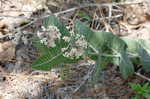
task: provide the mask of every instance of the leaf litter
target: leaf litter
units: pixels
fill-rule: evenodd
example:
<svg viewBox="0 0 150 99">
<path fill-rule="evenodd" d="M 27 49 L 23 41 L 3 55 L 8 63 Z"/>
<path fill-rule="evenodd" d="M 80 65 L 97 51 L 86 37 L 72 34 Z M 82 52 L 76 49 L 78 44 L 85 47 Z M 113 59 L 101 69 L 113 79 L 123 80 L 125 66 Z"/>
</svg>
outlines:
<svg viewBox="0 0 150 99">
<path fill-rule="evenodd" d="M 88 59 L 80 62 L 71 67 L 63 69 L 69 73 L 70 73 L 67 77 L 64 73 L 64 81 L 60 80 L 59 74 L 62 71 L 58 68 L 54 69 L 50 72 L 37 71 L 30 68 L 32 62 L 37 56 L 36 51 L 30 43 L 25 43 L 19 40 L 19 45 L 14 45 L 10 39 L 6 37 L 7 38 L 1 39 L 0 37 L 0 65 L 1 69 L 0 82 L 0 99 L 24 99 L 28 98 L 35 99 L 54 99 L 54 97 L 62 97 L 62 99 L 72 99 L 70 98 L 77 99 L 130 99 L 133 93 L 132 89 L 126 84 L 129 82 L 144 83 L 142 82 L 146 81 L 136 76 L 131 77 L 126 80 L 121 77 L 117 67 L 110 64 L 108 66 L 102 73 L 103 82 L 99 81 L 98 83 L 94 84 L 90 82 L 86 82 L 76 93 L 72 94 L 70 93 L 78 87 L 83 82 L 83 78 L 87 75 L 87 72 L 90 67 L 84 63 L 87 63 Z M 125 13 L 124 20 L 119 19 L 115 20 L 115 25 L 109 25 L 109 21 L 113 20 L 106 20 L 107 14 L 106 15 L 107 8 L 103 7 L 101 13 L 97 12 L 101 9 L 99 8 L 95 8 L 98 9 L 90 12 L 90 7 L 88 10 L 82 9 L 83 11 L 88 12 L 89 15 L 95 15 L 94 19 L 90 22 L 89 22 L 94 30 L 108 30 L 114 33 L 118 33 L 117 35 L 134 39 L 143 39 L 149 41 L 150 37 L 149 20 L 149 16 L 150 16 L 149 12 L 150 6 L 149 8 L 150 2 L 141 0 L 139 1 L 143 1 L 142 5 L 139 4 L 126 6 L 122 8 L 126 11 L 119 12 L 119 10 L 122 10 L 121 6 L 117 6 L 114 10 L 118 10 L 117 14 Z M 23 14 L 26 18 L 17 18 L 7 17 L 0 20 L 0 36 L 7 34 L 13 34 L 13 29 L 29 22 L 29 18 L 32 16 L 33 12 L 27 12 L 29 13 L 21 12 L 13 12 L 9 13 L 4 11 L 5 12 L 0 15 L 5 16 L 9 16 L 13 15 L 13 17 L 19 17 Z M 25 2 L 32 2 L 32 0 L 24 0 L 23 4 L 15 1 L 12 2 L 8 0 L 4 3 L 1 10 L 20 10 L 22 5 L 26 5 L 24 8 L 28 7 L 31 10 L 38 12 L 37 7 L 37 9 L 33 9 L 35 5 Z M 72 14 L 66 14 L 64 20 L 65 23 L 70 17 L 77 18 L 74 13 Z M 150 77 L 149 73 L 143 73 L 142 71 L 140 72 L 148 77 Z M 104 0 L 97 0 L 96 3 L 102 3 Z M 32 25 L 34 26 L 30 26 L 31 32 L 36 26 Z M 102 19 L 102 21 L 95 19 L 95 17 Z M 9 67 L 14 69 L 7 71 Z M 72 3 L 73 1 L 69 0 L 67 1 Z M 91 2 L 87 0 L 87 4 Z M 42 2 L 42 6 L 46 6 Z M 114 30 L 118 30 L 119 27 L 119 32 Z M 87 21 L 84 18 L 83 21 Z M 82 2 L 81 0 L 77 2 Z M 137 2 L 136 0 L 132 1 Z M 57 9 L 59 9 L 57 5 Z M 117 13 L 113 13 L 114 15 Z"/>
</svg>

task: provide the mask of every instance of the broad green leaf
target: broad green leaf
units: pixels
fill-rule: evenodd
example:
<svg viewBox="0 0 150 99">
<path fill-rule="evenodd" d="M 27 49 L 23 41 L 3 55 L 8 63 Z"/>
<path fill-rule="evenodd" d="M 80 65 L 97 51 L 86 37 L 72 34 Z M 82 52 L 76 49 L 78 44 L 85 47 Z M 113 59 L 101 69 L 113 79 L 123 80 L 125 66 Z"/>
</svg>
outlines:
<svg viewBox="0 0 150 99">
<path fill-rule="evenodd" d="M 142 48 L 140 44 L 135 40 L 125 37 L 122 38 L 122 39 L 127 45 L 128 46 L 127 51 L 129 51 L 131 53 L 135 54 L 139 54 L 140 50 L 143 50 L 140 48 Z"/>
<path fill-rule="evenodd" d="M 52 58 L 51 59 L 49 55 L 44 55 L 40 57 L 37 58 L 39 59 L 35 59 L 37 60 L 33 63 L 32 67 L 35 69 L 41 70 L 45 70 L 49 71 L 50 69 L 54 68 L 55 65 L 55 67 L 62 63 L 73 63 L 77 61 L 78 60 L 72 60 L 65 57 L 61 55 L 56 56 Z"/>
<path fill-rule="evenodd" d="M 47 28 L 49 25 L 56 26 L 60 31 L 63 36 L 70 36 L 70 34 L 66 27 L 65 27 L 63 23 L 61 23 L 59 19 L 57 17 L 53 16 L 48 16 L 50 17 L 46 17 L 43 21 L 44 28 L 45 26 Z"/>
<path fill-rule="evenodd" d="M 99 55 L 97 61 L 96 59 L 96 63 L 95 66 L 96 64 L 95 68 L 95 72 L 93 73 L 92 80 L 94 82 L 98 82 L 100 80 L 101 76 L 102 69 L 103 69 L 101 65 L 102 65 L 102 57 L 100 56 Z"/>
<path fill-rule="evenodd" d="M 107 47 L 108 49 L 113 51 L 114 52 L 115 50 L 115 54 L 119 54 L 120 55 L 120 59 L 119 60 L 117 59 L 118 62 L 117 62 L 120 67 L 120 70 L 124 77 L 126 78 L 131 75 L 133 74 L 134 70 L 133 66 L 131 62 L 127 56 L 126 51 L 127 46 L 125 42 L 118 37 L 114 35 L 110 32 L 92 32 L 89 27 L 85 24 L 79 21 L 76 21 L 75 28 L 76 33 L 77 33 L 81 34 L 85 36 L 89 44 L 93 46 L 96 50 L 101 52 L 102 54 L 105 50 L 103 48 Z"/>
<path fill-rule="evenodd" d="M 66 58 L 62 56 L 62 52 L 61 49 L 66 47 L 70 45 L 69 44 L 67 41 L 67 44 L 64 40 L 60 39 L 62 40 L 57 40 L 55 41 L 56 47 L 52 48 L 51 47 L 49 48 L 46 46 L 42 44 L 41 44 L 39 40 L 36 40 L 35 45 L 40 52 L 41 52 L 43 56 L 39 57 L 32 65 L 33 68 L 36 69 L 44 70 L 48 70 L 55 66 L 60 65 L 58 64 L 65 63 L 67 60 L 67 63 L 73 62 L 78 60 L 74 60 Z M 66 28 L 58 19 L 58 18 L 54 16 L 50 16 L 46 18 L 43 21 L 44 27 L 48 27 L 49 25 L 56 26 L 59 30 L 62 36 L 68 36 L 69 38 L 70 34 L 69 32 Z"/>
<path fill-rule="evenodd" d="M 75 32 L 81 34 L 85 36 L 87 40 L 93 47 L 97 49 L 101 49 L 105 46 L 110 47 L 108 48 L 114 49 L 118 51 L 121 51 L 126 49 L 126 45 L 123 40 L 122 40 L 118 37 L 114 35 L 110 32 L 95 32 L 91 31 L 91 30 L 86 24 L 79 21 L 76 21 L 75 26 Z"/>
<path fill-rule="evenodd" d="M 53 67 L 59 64 L 57 64 L 58 60 L 60 61 L 58 62 L 62 62 L 63 60 L 64 59 L 60 56 L 56 57 L 55 59 L 49 58 L 51 56 L 47 55 L 42 55 L 44 56 L 38 57 L 38 59 L 35 59 L 37 60 L 33 63 L 32 68 L 42 70 L 48 70 L 48 71 Z"/>
<path fill-rule="evenodd" d="M 75 23 L 75 33 L 81 34 L 85 36 L 86 40 L 88 40 L 94 35 L 91 35 L 95 32 L 91 31 L 90 27 L 89 29 L 89 25 L 88 27 L 85 23 L 80 22 L 82 21 L 77 20 Z"/>
<path fill-rule="evenodd" d="M 141 40 L 136 40 L 130 39 L 126 37 L 122 38 L 122 41 L 123 39 L 126 43 L 128 47 L 128 49 L 127 49 L 129 53 L 136 54 L 138 55 L 143 66 L 143 69 L 148 72 L 150 71 L 150 55 L 147 50 L 149 50 L 149 46 L 146 45 L 148 45 L 148 41 L 147 44 L 145 41 Z M 148 49 L 145 49 L 146 48 Z"/>
<path fill-rule="evenodd" d="M 141 53 L 141 61 L 143 65 L 143 69 L 147 72 L 150 72 L 150 42 L 143 40 L 138 40 L 138 42 L 143 48 L 144 49 Z"/>
<path fill-rule="evenodd" d="M 141 50 L 141 52 L 139 53 L 141 57 L 140 60 L 141 58 L 141 62 L 143 66 L 143 68 L 146 72 L 150 72 L 150 56 L 146 50 Z"/>
<path fill-rule="evenodd" d="M 134 69 L 133 65 L 129 59 L 126 53 L 124 52 L 121 53 L 121 54 L 119 66 L 120 68 L 120 70 L 124 78 L 126 78 L 134 73 Z"/>
<path fill-rule="evenodd" d="M 142 47 L 148 51 L 149 53 L 150 49 L 150 42 L 142 39 L 139 39 L 138 41 Z"/>
<path fill-rule="evenodd" d="M 33 41 L 33 44 L 37 49 L 42 54 L 46 55 L 49 54 L 51 56 L 52 53 L 57 53 L 60 52 L 60 51 L 57 50 L 53 50 L 49 48 L 48 47 L 40 42 L 40 39 L 37 38 L 36 36 L 34 39 L 33 39 L 34 41 Z M 52 51 L 54 51 L 52 52 Z M 51 50 L 52 50 L 52 51 Z"/>
</svg>

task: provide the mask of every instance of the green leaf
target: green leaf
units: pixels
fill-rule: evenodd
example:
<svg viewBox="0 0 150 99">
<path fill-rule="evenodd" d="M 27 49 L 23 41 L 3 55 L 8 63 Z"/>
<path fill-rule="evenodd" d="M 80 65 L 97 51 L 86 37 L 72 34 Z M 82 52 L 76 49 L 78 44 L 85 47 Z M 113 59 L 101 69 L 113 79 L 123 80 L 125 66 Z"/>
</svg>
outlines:
<svg viewBox="0 0 150 99">
<path fill-rule="evenodd" d="M 67 41 L 67 44 L 64 40 L 60 39 L 62 40 L 57 40 L 55 41 L 56 47 L 52 48 L 51 47 L 49 48 L 41 43 L 40 44 L 40 40 L 38 39 L 34 40 L 36 41 L 34 45 L 36 46 L 39 51 L 40 52 L 41 52 L 43 56 L 40 56 L 32 65 L 33 68 L 36 69 L 45 70 L 49 70 L 53 67 L 58 66 L 59 64 L 67 62 L 68 63 L 76 62 L 78 60 L 67 59 L 69 58 L 63 57 L 61 49 L 66 47 L 70 45 L 69 44 Z M 44 27 L 48 27 L 49 25 L 56 26 L 59 30 L 62 36 L 68 36 L 69 38 L 70 34 L 69 32 L 66 28 L 58 19 L 58 18 L 54 16 L 50 16 L 46 18 L 43 21 Z"/>
<path fill-rule="evenodd" d="M 60 21 L 57 17 L 53 16 L 49 16 L 49 17 L 44 18 L 43 23 L 44 27 L 46 27 L 46 29 L 49 25 L 56 26 L 60 31 L 63 36 L 70 36 L 70 34 L 68 30 L 64 25 L 64 24 L 60 22 Z"/>
<path fill-rule="evenodd" d="M 146 83 L 143 85 L 143 86 L 137 83 L 129 83 L 129 84 L 133 90 L 137 91 L 136 95 L 135 93 L 135 98 L 141 99 L 141 97 L 146 97 L 144 98 L 149 99 L 150 97 L 150 93 L 149 95 L 150 91 L 147 90 L 150 89 L 148 86 L 150 84 Z"/>
<path fill-rule="evenodd" d="M 126 37 L 122 38 L 122 41 L 123 39 L 126 43 L 128 47 L 127 51 L 130 53 L 135 54 L 137 54 L 138 55 L 143 66 L 143 69 L 148 72 L 150 71 L 150 64 L 149 66 L 150 62 L 150 55 L 147 50 L 149 49 L 149 48 L 148 44 L 149 46 L 148 42 L 146 42 L 142 40 L 136 40 L 130 39 Z M 148 49 L 145 49 L 146 48 Z"/>
<path fill-rule="evenodd" d="M 102 58 L 101 56 L 98 56 L 98 60 L 97 58 L 96 62 L 95 66 L 96 64 L 95 71 L 93 74 L 92 79 L 93 82 L 98 82 L 100 80 L 101 76 L 102 69 L 103 69 L 101 65 L 102 65 L 102 60 L 101 62 Z"/>
<path fill-rule="evenodd" d="M 144 93 L 144 97 L 147 99 L 150 99 L 150 93 Z"/>
<path fill-rule="evenodd" d="M 122 37 L 121 39 L 126 43 L 128 47 L 127 50 L 129 52 L 135 54 L 139 54 L 139 52 L 141 49 L 141 47 L 137 41 L 129 38 L 127 37 Z"/>
<path fill-rule="evenodd" d="M 142 40 L 138 40 L 138 43 L 142 46 L 144 50 L 142 51 L 140 55 L 141 55 L 141 61 L 143 65 L 143 69 L 147 72 L 150 72 L 150 43 L 147 41 L 140 39 Z"/>
<path fill-rule="evenodd" d="M 57 66 L 62 63 L 73 63 L 77 61 L 78 60 L 72 60 L 65 57 L 60 54 L 60 55 L 50 58 L 50 56 L 48 55 L 44 55 L 40 57 L 39 56 L 37 60 L 36 58 L 36 60 L 33 64 L 32 66 L 34 69 L 43 70 L 48 70 L 48 71 L 53 68 Z"/>
<path fill-rule="evenodd" d="M 80 13 L 77 13 L 77 17 L 78 16 L 82 18 L 87 19 L 89 21 L 91 21 L 93 19 L 89 16 L 87 16 L 89 15 L 82 12 L 78 12 Z"/>
<path fill-rule="evenodd" d="M 138 88 L 137 89 L 137 84 L 135 83 L 129 83 L 129 85 L 130 85 L 132 89 L 137 90 Z"/>
<path fill-rule="evenodd" d="M 84 23 L 83 23 L 78 20 L 78 21 L 75 22 L 75 32 L 79 34 L 81 34 L 85 36 L 89 44 L 95 49 L 99 52 L 103 53 L 105 51 L 106 47 L 110 50 L 115 54 L 119 54 L 120 55 L 120 59 L 117 59 L 117 62 L 120 68 L 120 70 L 124 77 L 126 78 L 131 75 L 133 74 L 134 70 L 133 66 L 131 62 L 127 56 L 126 50 L 127 46 L 125 42 L 121 39 L 115 35 L 114 35 L 110 32 L 95 32 L 91 31 L 89 27 Z"/>
<path fill-rule="evenodd" d="M 124 52 L 121 53 L 121 54 L 119 66 L 120 68 L 120 70 L 124 78 L 126 78 L 134 73 L 134 69 L 133 65 L 129 59 L 126 53 Z"/>
<path fill-rule="evenodd" d="M 143 87 L 145 90 L 149 85 L 149 83 L 145 83 Z"/>
<path fill-rule="evenodd" d="M 75 33 L 81 34 L 84 35 L 87 41 L 92 37 L 90 36 L 94 36 L 92 34 L 95 32 L 91 31 L 92 30 L 88 27 L 90 26 L 88 26 L 84 23 L 80 22 L 82 21 L 77 20 L 75 23 Z"/>
<path fill-rule="evenodd" d="M 84 35 L 89 43 L 95 48 L 97 49 L 101 49 L 105 46 L 109 47 L 110 49 L 114 49 L 120 52 L 120 51 L 125 50 L 126 50 L 126 46 L 125 42 L 115 35 L 114 35 L 110 32 L 94 32 L 90 30 L 90 29 L 86 24 L 79 21 L 76 21 L 75 24 L 75 29 L 76 33 L 78 33 Z"/>
<path fill-rule="evenodd" d="M 41 40 L 36 37 L 34 37 L 33 41 L 33 45 L 37 48 L 39 52 L 46 55 L 47 54 L 52 55 L 49 53 L 51 53 L 49 48 L 45 45 L 40 42 L 40 41 Z"/>
<path fill-rule="evenodd" d="M 51 56 L 48 55 L 44 55 L 40 57 L 37 58 L 39 59 L 35 59 L 37 60 L 33 63 L 32 68 L 40 70 L 48 70 L 48 71 L 53 67 L 57 65 L 58 65 L 58 63 L 63 61 L 65 59 L 61 56 L 59 56 L 53 59 L 49 57 Z"/>
<path fill-rule="evenodd" d="M 150 42 L 142 39 L 139 39 L 138 41 L 145 50 L 150 51 Z"/>
</svg>

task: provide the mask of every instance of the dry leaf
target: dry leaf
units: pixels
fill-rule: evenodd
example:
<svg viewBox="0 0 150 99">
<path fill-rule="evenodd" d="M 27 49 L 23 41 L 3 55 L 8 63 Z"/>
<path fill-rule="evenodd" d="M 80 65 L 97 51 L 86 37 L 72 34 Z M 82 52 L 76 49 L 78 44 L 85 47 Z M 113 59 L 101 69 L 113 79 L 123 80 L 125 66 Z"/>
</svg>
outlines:
<svg viewBox="0 0 150 99">
<path fill-rule="evenodd" d="M 3 72 L 4 72 L 4 70 L 0 64 L 0 73 Z M 1 98 L 0 97 L 0 99 L 1 99 Z"/>
<path fill-rule="evenodd" d="M 32 76 L 19 74 L 6 74 L 5 76 L 5 73 L 2 77 L 4 76 L 6 79 L 3 84 L 4 85 L 0 84 L 0 99 L 28 99 L 26 98 L 35 99 L 43 99 L 43 96 L 47 95 L 48 96 L 47 92 L 51 93 L 47 85 L 49 81 L 50 83 L 50 80 L 44 78 L 45 75 L 41 77 Z"/>
<path fill-rule="evenodd" d="M 10 41 L 6 41 L 8 42 L 0 43 L 0 61 L 9 61 L 15 57 L 15 45 Z"/>
</svg>

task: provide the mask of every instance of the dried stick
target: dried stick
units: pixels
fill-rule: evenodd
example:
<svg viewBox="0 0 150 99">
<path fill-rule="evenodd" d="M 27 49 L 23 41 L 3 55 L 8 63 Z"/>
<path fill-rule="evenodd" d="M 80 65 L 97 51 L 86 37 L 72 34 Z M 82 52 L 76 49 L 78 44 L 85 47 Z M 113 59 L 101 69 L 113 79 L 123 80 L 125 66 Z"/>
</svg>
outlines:
<svg viewBox="0 0 150 99">
<path fill-rule="evenodd" d="M 150 78 L 147 77 L 137 72 L 135 72 L 135 76 L 136 75 L 150 82 Z"/>
<path fill-rule="evenodd" d="M 66 10 L 55 13 L 54 14 L 50 13 L 47 15 L 43 17 L 37 18 L 34 19 L 34 20 L 27 24 L 21 27 L 17 28 L 17 30 L 21 30 L 31 25 L 37 21 L 41 19 L 43 19 L 50 16 L 50 15 L 54 15 L 58 16 L 58 15 L 71 12 L 76 10 L 79 9 L 87 7 L 98 6 L 111 6 L 124 5 L 128 5 L 139 4 L 143 2 L 121 2 L 119 3 L 102 3 L 98 4 L 100 3 L 87 4 L 81 5 L 78 7 L 71 8 Z M 0 39 L 6 37 L 10 36 L 6 34 L 7 35 L 0 35 Z M 114 18 L 122 16 L 123 15 L 119 15 L 117 16 L 113 16 L 110 18 Z M 105 18 L 105 19 L 109 19 L 110 17 L 111 16 Z M 20 11 L 18 10 L 14 10 L 15 11 Z M 10 17 L 12 16 L 8 16 L 6 17 Z M 14 11 L 12 10 L 10 10 L 10 11 Z M 103 19 L 99 19 L 102 20 L 103 20 Z M 4 9 L 3 11 L 5 11 Z M 3 17 L 2 15 L 1 17 Z M 14 17 L 13 15 L 12 17 Z"/>
<path fill-rule="evenodd" d="M 79 7 L 75 7 L 64 11 L 61 11 L 61 14 L 66 13 L 79 9 L 87 7 L 98 6 L 117 6 L 121 5 L 119 6 L 124 5 L 133 5 L 142 3 L 144 2 L 120 2 L 118 3 L 95 3 L 80 5 Z M 31 11 L 17 10 L 0 10 L 0 12 L 3 11 L 7 12 L 5 11 L 10 12 L 10 11 L 13 12 L 33 12 L 35 11 Z"/>
<path fill-rule="evenodd" d="M 85 85 L 85 84 L 91 76 L 93 73 L 95 69 L 95 65 L 93 65 L 91 69 L 90 68 L 87 74 L 83 79 L 83 80 L 79 86 L 73 91 L 73 95 L 74 94 L 84 85 Z"/>
</svg>

